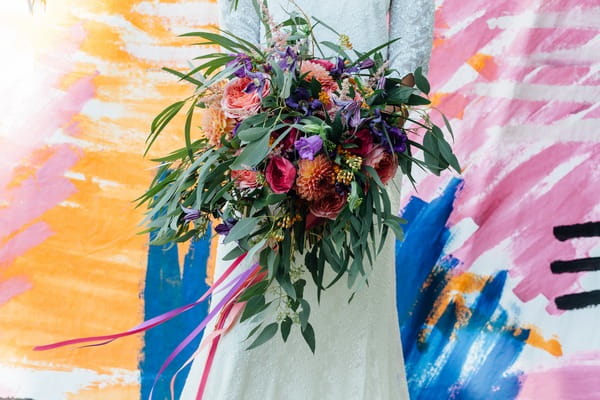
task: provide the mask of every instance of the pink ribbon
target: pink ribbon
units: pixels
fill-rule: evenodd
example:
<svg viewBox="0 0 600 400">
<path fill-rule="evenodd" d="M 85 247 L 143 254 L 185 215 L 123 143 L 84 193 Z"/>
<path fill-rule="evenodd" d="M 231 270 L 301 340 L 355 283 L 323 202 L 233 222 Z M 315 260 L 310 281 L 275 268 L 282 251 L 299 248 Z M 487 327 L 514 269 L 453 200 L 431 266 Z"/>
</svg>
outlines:
<svg viewBox="0 0 600 400">
<path fill-rule="evenodd" d="M 212 339 L 211 347 L 204 367 L 200 385 L 197 393 L 196 400 L 202 400 L 212 366 L 221 335 L 218 335 Z M 233 304 L 229 304 L 226 310 L 225 308 L 215 328 L 218 330 L 224 330 L 227 322 L 229 312 L 233 309 Z M 245 288 L 263 279 L 266 273 L 264 272 L 257 274 L 247 281 L 245 285 L 240 287 L 238 291 L 240 292 Z M 260 271 L 258 265 L 255 270 L 256 272 Z"/>
<path fill-rule="evenodd" d="M 119 338 L 128 336 L 145 331 L 163 323 L 171 319 L 196 306 L 205 300 L 210 294 L 214 292 L 217 288 L 231 273 L 241 262 L 247 254 L 243 254 L 235 260 L 232 264 L 204 295 L 194 302 L 180 307 L 150 319 L 127 331 L 115 334 L 100 336 L 87 337 L 68 340 L 40 346 L 33 347 L 35 351 L 42 351 L 54 349 L 70 345 L 83 343 L 104 341 L 96 345 L 103 345 Z"/>
<path fill-rule="evenodd" d="M 201 399 L 205 388 L 208 376 L 220 337 L 231 328 L 243 310 L 245 303 L 237 303 L 236 299 L 243 289 L 263 278 L 265 274 L 257 274 L 260 269 L 259 264 L 254 264 L 251 268 L 239 274 L 228 283 L 220 287 L 247 255 L 243 254 L 237 258 L 209 289 L 198 300 L 147 320 L 133 328 L 124 332 L 108 335 L 78 338 L 35 347 L 34 351 L 43 351 L 80 343 L 101 342 L 84 346 L 97 346 L 106 344 L 123 337 L 146 331 L 167 321 L 193 308 L 208 298 L 209 295 L 231 288 L 214 308 L 186 338 L 179 344 L 167 358 L 156 375 L 148 398 L 152 400 L 153 390 L 161 375 L 171 363 L 202 331 L 217 314 L 221 313 L 214 332 L 207 336 L 201 346 L 194 354 L 176 373 L 171 382 L 170 388 L 172 398 L 174 393 L 174 380 L 178 373 L 197 356 L 207 343 L 212 341 L 211 346 L 196 399 Z"/>
<path fill-rule="evenodd" d="M 239 288 L 243 286 L 249 276 L 256 272 L 260 268 L 256 263 L 253 267 L 241 273 L 235 280 L 236 282 L 234 286 L 223 298 L 200 324 L 179 344 L 167 358 L 156 375 L 149 395 L 149 399 L 152 399 L 153 391 L 158 380 L 164 371 L 177 355 L 190 343 L 197 337 L 216 314 L 220 312 L 223 308 L 237 293 Z"/>
</svg>

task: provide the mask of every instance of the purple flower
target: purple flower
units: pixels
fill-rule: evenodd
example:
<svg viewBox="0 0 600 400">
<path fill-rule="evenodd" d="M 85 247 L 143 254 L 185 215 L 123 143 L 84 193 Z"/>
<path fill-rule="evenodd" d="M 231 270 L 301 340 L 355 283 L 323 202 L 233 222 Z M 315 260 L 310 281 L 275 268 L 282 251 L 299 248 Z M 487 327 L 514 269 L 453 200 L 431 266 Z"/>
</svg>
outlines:
<svg viewBox="0 0 600 400">
<path fill-rule="evenodd" d="M 238 221 L 232 218 L 228 218 L 227 220 L 223 221 L 223 223 L 219 224 L 215 227 L 215 231 L 219 234 L 221 235 L 225 235 L 229 234 L 229 233 L 233 227 L 237 222 Z"/>
<path fill-rule="evenodd" d="M 337 60 L 335 67 L 330 71 L 330 75 L 335 79 L 337 80 L 339 79 L 345 74 L 356 72 L 358 72 L 360 68 L 356 66 L 352 67 L 348 67 L 345 62 L 344 58 L 338 57 Z"/>
<path fill-rule="evenodd" d="M 225 65 L 228 67 L 233 66 L 240 66 L 234 71 L 234 75 L 240 78 L 245 77 L 252 69 L 252 65 L 251 58 L 247 55 L 243 53 L 236 54 L 230 54 L 230 56 L 236 57 Z"/>
<path fill-rule="evenodd" d="M 377 84 L 376 89 L 380 90 L 384 90 L 385 88 L 386 78 L 387 77 L 383 76 L 378 80 Z"/>
<path fill-rule="evenodd" d="M 360 114 L 362 102 L 358 101 L 350 100 L 340 100 L 332 97 L 333 102 L 338 106 L 341 107 L 341 113 L 343 121 L 348 125 L 352 127 L 358 127 L 362 123 L 363 119 Z"/>
<path fill-rule="evenodd" d="M 372 68 L 375 64 L 375 63 L 372 59 L 368 58 L 364 60 L 359 64 L 359 68 L 362 70 L 363 69 L 367 69 Z"/>
<path fill-rule="evenodd" d="M 379 109 L 375 109 L 375 117 L 370 120 L 369 125 L 371 132 L 378 137 L 381 144 L 391 153 L 391 149 L 395 152 L 401 153 L 406 150 L 407 136 L 405 131 L 398 127 L 390 125 L 383 117 Z"/>
<path fill-rule="evenodd" d="M 246 76 L 252 80 L 248 84 L 244 90 L 245 93 L 250 93 L 256 91 L 260 98 L 262 96 L 264 87 L 266 83 L 266 74 L 259 72 L 246 72 Z"/>
<path fill-rule="evenodd" d="M 316 153 L 320 151 L 323 145 L 323 141 L 319 135 L 315 135 L 308 137 L 303 137 L 297 140 L 294 145 L 300 156 L 303 159 L 313 160 Z"/>
<path fill-rule="evenodd" d="M 405 130 L 395 126 L 387 128 L 390 138 L 392 147 L 395 152 L 401 153 L 405 151 L 406 149 L 407 136 Z"/>
<path fill-rule="evenodd" d="M 193 209 L 185 207 L 182 204 L 181 207 L 185 214 L 183 218 L 185 222 L 189 222 L 198 219 L 200 216 L 200 211 L 198 210 Z"/>
<path fill-rule="evenodd" d="M 280 69 L 290 71 L 295 70 L 298 57 L 298 54 L 294 52 L 292 48 L 288 46 L 285 52 L 278 52 L 281 58 L 279 63 Z"/>
<path fill-rule="evenodd" d="M 311 99 L 310 93 L 307 88 L 303 87 L 297 87 L 291 95 L 285 101 L 288 106 L 293 109 L 299 111 L 303 111 L 305 115 L 312 115 L 312 113 L 322 107 L 323 105 L 321 101 L 317 99 Z"/>
</svg>

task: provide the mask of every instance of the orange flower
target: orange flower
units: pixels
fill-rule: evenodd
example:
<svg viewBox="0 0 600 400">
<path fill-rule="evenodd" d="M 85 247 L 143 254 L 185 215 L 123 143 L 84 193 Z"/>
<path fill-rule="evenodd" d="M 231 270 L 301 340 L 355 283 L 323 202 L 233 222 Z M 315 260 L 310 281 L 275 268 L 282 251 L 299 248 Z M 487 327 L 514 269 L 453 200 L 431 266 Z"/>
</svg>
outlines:
<svg viewBox="0 0 600 400">
<path fill-rule="evenodd" d="M 227 140 L 231 140 L 233 130 L 235 126 L 235 120 L 227 117 L 221 108 L 217 105 L 212 105 L 203 111 L 202 129 L 210 144 L 214 146 L 219 146 L 221 137 L 225 136 Z"/>
<path fill-rule="evenodd" d="M 338 86 L 325 67 L 315 62 L 309 61 L 302 61 L 301 68 L 301 74 L 309 73 L 303 78 L 308 81 L 311 81 L 313 77 L 320 83 L 323 89 L 328 91 L 337 90 Z"/>
<path fill-rule="evenodd" d="M 299 196 L 304 199 L 310 201 L 315 201 L 320 199 L 331 193 L 334 187 L 334 176 L 332 163 L 322 153 L 312 160 L 305 159 L 298 161 L 298 177 L 296 181 L 296 190 Z"/>
</svg>

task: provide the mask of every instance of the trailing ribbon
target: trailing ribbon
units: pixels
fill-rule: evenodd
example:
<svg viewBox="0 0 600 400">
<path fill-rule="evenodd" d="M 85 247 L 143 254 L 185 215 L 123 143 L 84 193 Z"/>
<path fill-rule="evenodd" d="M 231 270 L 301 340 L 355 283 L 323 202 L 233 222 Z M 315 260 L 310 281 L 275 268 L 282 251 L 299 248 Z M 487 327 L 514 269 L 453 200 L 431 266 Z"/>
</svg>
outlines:
<svg viewBox="0 0 600 400">
<path fill-rule="evenodd" d="M 164 362 L 156 375 L 149 395 L 149 399 L 152 399 L 153 390 L 159 378 L 168 366 L 181 351 L 198 336 L 215 315 L 220 312 L 223 308 L 237 293 L 239 288 L 243 286 L 249 276 L 256 272 L 260 268 L 256 263 L 253 267 L 243 272 L 235 278 L 236 282 L 233 287 L 198 326 L 177 346 Z"/>
<path fill-rule="evenodd" d="M 143 322 L 135 327 L 127 331 L 115 334 L 109 335 L 79 338 L 63 341 L 41 346 L 34 347 L 34 351 L 41 351 L 54 349 L 70 345 L 82 343 L 106 341 L 99 344 L 105 344 L 111 341 L 145 331 L 163 323 L 171 319 L 196 306 L 205 300 L 210 294 L 214 292 L 217 288 L 231 273 L 241 262 L 245 258 L 245 254 L 237 258 L 232 264 L 204 295 L 194 302 L 177 308 Z"/>
<path fill-rule="evenodd" d="M 87 337 L 68 340 L 41 346 L 34 347 L 34 351 L 43 351 L 80 343 L 102 342 L 85 346 L 95 346 L 107 344 L 117 339 L 146 331 L 167 321 L 193 308 L 208 298 L 209 295 L 226 290 L 227 288 L 232 287 L 208 315 L 200 323 L 173 351 L 164 362 L 156 375 L 148 398 L 152 400 L 152 394 L 158 379 L 178 354 L 194 340 L 217 314 L 221 313 L 217 326 L 218 330 L 212 333 L 207 337 L 206 341 L 217 339 L 224 333 L 228 331 L 242 311 L 245 303 L 236 303 L 237 296 L 244 288 L 255 282 L 260 267 L 256 264 L 247 270 L 242 272 L 225 285 L 220 287 L 225 280 L 236 268 L 247 255 L 243 254 L 236 259 L 211 287 L 197 300 L 192 303 L 182 306 L 152 318 L 127 331 L 109 335 Z M 201 351 L 203 345 L 177 372 L 171 381 L 171 394 L 173 397 L 173 388 L 175 376 Z M 213 358 L 209 356 L 208 370 Z M 234 309 L 233 315 L 228 314 Z M 226 306 L 228 311 L 223 312 Z M 210 353 L 214 353 L 213 348 Z"/>
<path fill-rule="evenodd" d="M 202 338 L 202 342 L 199 347 L 188 359 L 175 373 L 172 378 L 170 384 L 170 395 L 172 400 L 174 400 L 174 388 L 176 379 L 180 372 L 188 366 L 204 349 L 209 341 L 216 337 L 226 333 L 231 329 L 241 314 L 247 302 L 233 302 L 233 306 L 231 309 L 231 313 L 228 312 L 227 307 L 231 302 L 222 310 L 221 318 L 224 314 L 226 319 L 225 326 L 221 329 L 215 330 L 208 335 Z"/>
<path fill-rule="evenodd" d="M 212 340 L 211 346 L 204 368 L 199 388 L 197 393 L 196 400 L 202 400 L 214 359 L 219 342 L 222 335 L 219 333 L 213 337 L 209 336 L 202 342 Z M 217 323 L 215 328 L 217 332 L 221 331 L 225 332 L 232 326 L 227 326 L 229 313 L 230 313 L 237 303 L 231 302 L 224 308 L 219 320 Z M 265 272 L 259 273 L 259 268 L 257 267 L 251 277 L 246 281 L 244 285 L 239 288 L 237 293 L 234 298 L 246 288 L 263 279 L 266 274 Z M 205 344 L 204 342 L 201 346 L 202 348 Z"/>
</svg>

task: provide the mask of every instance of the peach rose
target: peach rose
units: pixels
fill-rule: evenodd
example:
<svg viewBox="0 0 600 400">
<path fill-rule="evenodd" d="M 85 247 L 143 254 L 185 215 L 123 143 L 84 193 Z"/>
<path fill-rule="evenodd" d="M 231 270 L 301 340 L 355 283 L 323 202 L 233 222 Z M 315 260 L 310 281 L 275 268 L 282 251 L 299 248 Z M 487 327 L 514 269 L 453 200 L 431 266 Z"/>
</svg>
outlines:
<svg viewBox="0 0 600 400">
<path fill-rule="evenodd" d="M 255 91 L 249 93 L 243 92 L 252 80 L 248 77 L 244 77 L 233 79 L 226 84 L 221 102 L 221 106 L 226 116 L 233 118 L 242 119 L 255 114 L 259 112 L 261 101 L 259 94 Z M 266 80 L 262 93 L 263 97 L 269 93 L 270 88 L 270 84 L 268 80 Z"/>
<path fill-rule="evenodd" d="M 398 166 L 396 155 L 388 152 L 381 146 L 375 146 L 366 156 L 363 163 L 374 168 L 383 184 L 387 184 L 388 181 L 395 176 Z"/>
<path fill-rule="evenodd" d="M 247 170 L 231 170 L 231 179 L 235 181 L 235 185 L 238 189 L 242 189 L 255 188 L 259 186 L 257 181 L 258 173 L 257 171 Z"/>
</svg>

